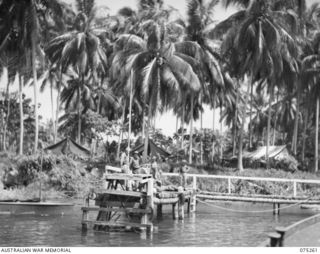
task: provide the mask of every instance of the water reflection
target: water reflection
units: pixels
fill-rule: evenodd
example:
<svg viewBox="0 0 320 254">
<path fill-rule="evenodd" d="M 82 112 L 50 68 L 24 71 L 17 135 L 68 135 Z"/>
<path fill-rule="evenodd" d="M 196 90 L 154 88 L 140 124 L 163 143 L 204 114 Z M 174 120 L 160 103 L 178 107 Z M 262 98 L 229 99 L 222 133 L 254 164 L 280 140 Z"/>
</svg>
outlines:
<svg viewBox="0 0 320 254">
<path fill-rule="evenodd" d="M 280 225 L 285 226 L 311 215 L 310 211 L 302 210 L 295 208 L 281 211 L 281 215 L 273 216 L 272 213 L 250 213 L 250 210 L 256 210 L 258 206 L 245 206 L 249 213 L 228 212 L 203 205 L 199 205 L 195 214 L 186 215 L 184 221 L 172 220 L 171 209 L 164 210 L 163 219 L 159 221 L 155 221 L 153 234 L 149 235 L 145 233 L 111 232 L 98 232 L 90 229 L 84 234 L 81 229 L 81 214 L 80 207 L 74 207 L 73 212 L 60 216 L 38 217 L 29 215 L 27 216 L 16 216 L 0 215 L 0 246 L 99 246 L 103 247 L 112 246 L 217 246 L 255 246 L 266 238 L 266 233 L 272 230 L 275 226 Z M 270 208 L 269 206 L 262 206 L 258 209 L 265 209 Z M 234 207 L 228 204 L 227 207 Z"/>
</svg>

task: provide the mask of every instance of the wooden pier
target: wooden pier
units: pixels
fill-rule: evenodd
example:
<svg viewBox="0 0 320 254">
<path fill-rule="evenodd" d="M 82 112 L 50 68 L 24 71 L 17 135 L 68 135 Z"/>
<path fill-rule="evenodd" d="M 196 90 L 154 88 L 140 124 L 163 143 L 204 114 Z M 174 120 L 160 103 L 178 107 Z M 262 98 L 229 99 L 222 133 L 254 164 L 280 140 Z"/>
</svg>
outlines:
<svg viewBox="0 0 320 254">
<path fill-rule="evenodd" d="M 107 188 L 94 190 L 88 196 L 85 201 L 85 205 L 82 209 L 82 230 L 85 231 L 91 226 L 96 230 L 114 230 L 137 231 L 146 230 L 147 234 L 153 232 L 153 218 L 161 219 L 163 206 L 168 205 L 172 206 L 172 215 L 173 219 L 184 220 L 185 204 L 187 204 L 187 212 L 195 211 L 195 200 L 193 191 L 182 188 L 177 188 L 177 190 L 163 191 L 159 193 L 155 193 L 154 182 L 151 175 L 143 175 L 121 174 L 109 174 L 104 178 L 107 182 Z M 88 212 L 95 213 L 95 217 L 90 219 Z M 129 185 L 134 186 L 135 191 L 127 190 Z M 95 205 L 90 207 L 90 199 L 95 200 Z"/>
<path fill-rule="evenodd" d="M 320 180 L 302 179 L 269 178 L 237 176 L 217 175 L 185 174 L 186 179 L 192 179 L 192 188 L 195 194 L 192 198 L 194 200 L 190 201 L 194 204 L 194 211 L 195 209 L 196 199 L 200 199 L 204 201 L 217 202 L 238 202 L 261 203 L 272 204 L 272 208 L 273 214 L 277 215 L 280 214 L 281 204 L 288 205 L 296 205 L 305 204 L 320 205 L 319 194 L 313 197 L 299 195 L 298 186 L 299 184 L 320 186 Z M 240 180 L 243 182 L 248 182 L 253 185 L 256 185 L 255 182 L 271 182 L 286 183 L 288 187 L 291 187 L 292 193 L 285 195 L 279 195 L 275 193 L 265 194 L 245 194 L 247 195 L 239 194 L 234 192 L 237 186 L 236 182 Z M 200 190 L 198 183 L 198 179 L 205 179 L 209 181 L 217 180 L 225 182 L 225 192 L 209 191 Z M 171 177 L 180 177 L 180 174 L 174 173 L 165 173 L 164 176 Z"/>
<path fill-rule="evenodd" d="M 104 179 L 107 183 L 107 189 L 95 189 L 88 196 L 85 201 L 85 206 L 81 208 L 83 213 L 82 220 L 82 228 L 85 232 L 91 225 L 96 230 L 124 230 L 139 231 L 144 230 L 148 233 L 153 232 L 153 223 L 154 219 L 162 220 L 163 206 L 171 206 L 172 216 L 174 220 L 178 219 L 183 220 L 185 216 L 185 211 L 189 212 L 195 212 L 197 199 L 202 202 L 239 202 L 262 203 L 272 204 L 272 208 L 273 214 L 278 215 L 281 209 L 293 205 L 311 204 L 313 205 L 320 204 L 320 200 L 318 196 L 311 197 L 299 195 L 299 191 L 298 184 L 303 184 L 320 185 L 320 181 L 315 180 L 289 179 L 268 178 L 233 176 L 207 175 L 164 173 L 163 177 L 178 177 L 181 186 L 156 186 L 151 175 L 141 175 L 123 174 L 113 170 L 114 174 L 107 174 Z M 247 181 L 251 183 L 255 182 L 287 182 L 287 186 L 292 184 L 292 193 L 289 195 L 278 195 L 277 193 L 259 194 L 254 193 L 245 195 L 234 192 L 238 180 Z M 216 180 L 225 181 L 226 191 L 222 192 L 206 191 L 199 189 L 198 179 L 202 179 L 210 180 Z M 90 199 L 94 200 L 95 206 L 90 205 Z M 134 186 L 133 190 L 128 186 Z M 281 204 L 286 204 L 282 208 Z"/>
</svg>

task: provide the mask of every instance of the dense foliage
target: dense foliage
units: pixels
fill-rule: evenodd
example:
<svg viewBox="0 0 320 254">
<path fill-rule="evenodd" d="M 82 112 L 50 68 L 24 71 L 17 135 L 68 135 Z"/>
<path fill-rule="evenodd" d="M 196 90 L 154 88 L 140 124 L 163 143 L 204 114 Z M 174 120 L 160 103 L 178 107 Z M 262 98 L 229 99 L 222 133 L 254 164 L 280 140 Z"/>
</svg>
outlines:
<svg viewBox="0 0 320 254">
<path fill-rule="evenodd" d="M 107 7 L 97 6 L 94 0 L 75 0 L 75 5 L 69 5 L 60 0 L 23 0 L 19 1 L 1 0 L 0 5 L 0 72 L 7 76 L 7 87 L 0 100 L 1 150 L 10 150 L 21 154 L 36 153 L 40 145 L 56 142 L 61 138 L 70 136 L 85 145 L 91 146 L 90 150 L 102 157 L 118 159 L 120 152 L 125 146 L 144 143 L 146 152 L 149 136 L 160 146 L 173 154 L 175 158 L 188 159 L 190 164 L 223 164 L 226 157 L 237 157 L 239 171 L 243 170 L 242 150 L 253 150 L 259 145 L 266 145 L 266 167 L 270 168 L 275 164 L 269 158 L 270 145 L 286 145 L 290 151 L 299 161 L 302 169 L 318 171 L 318 138 L 320 96 L 318 87 L 320 66 L 319 52 L 320 3 L 309 5 L 308 1 L 254 0 L 247 1 L 233 0 L 188 0 L 186 16 L 161 1 L 149 0 L 138 1 L 137 9 L 124 7 L 115 15 L 109 15 Z M 40 80 L 42 92 L 47 86 L 51 91 L 51 121 L 40 128 L 37 100 Z M 195 129 L 193 125 L 195 120 L 203 121 L 203 112 L 206 104 L 214 111 L 219 110 L 220 119 L 213 119 L 227 125 L 228 130 Z M 176 132 L 173 137 L 166 137 L 158 131 L 154 120 L 158 115 L 172 110 L 176 117 Z M 222 21 L 216 23 L 214 11 L 220 6 L 237 6 L 236 12 Z M 24 84 L 33 84 L 35 108 L 30 106 L 30 101 L 22 97 Z M 11 97 L 10 88 L 12 83 L 19 83 L 19 91 L 16 97 Z M 57 97 L 53 98 L 53 90 L 57 90 Z M 136 143 L 132 140 L 133 134 L 138 138 Z M 56 104 L 56 113 L 52 110 Z M 191 127 L 187 131 L 186 123 Z"/>
</svg>

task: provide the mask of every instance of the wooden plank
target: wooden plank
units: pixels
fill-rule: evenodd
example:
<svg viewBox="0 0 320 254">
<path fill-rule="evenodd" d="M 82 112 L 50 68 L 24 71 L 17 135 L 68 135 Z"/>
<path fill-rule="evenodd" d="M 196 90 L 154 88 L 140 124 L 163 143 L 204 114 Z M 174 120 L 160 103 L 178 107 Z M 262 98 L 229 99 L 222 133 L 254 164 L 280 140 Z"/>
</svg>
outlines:
<svg viewBox="0 0 320 254">
<path fill-rule="evenodd" d="M 138 203 L 136 202 L 129 202 L 113 201 L 108 201 L 102 204 L 102 202 L 96 202 L 95 206 L 102 205 L 113 207 L 122 207 L 126 206 L 124 207 L 129 208 L 132 207 L 130 208 L 136 207 L 134 206 Z"/>
<path fill-rule="evenodd" d="M 152 175 L 140 174 L 109 174 L 111 175 L 106 175 L 105 178 L 107 180 L 127 180 L 140 181 L 145 179 L 152 178 Z"/>
<path fill-rule="evenodd" d="M 146 224 L 135 223 L 129 222 L 118 222 L 102 221 L 86 220 L 81 222 L 83 223 L 81 224 L 98 225 L 104 226 L 123 227 L 127 226 L 134 227 L 149 227 L 153 225 L 148 223 Z"/>
<path fill-rule="evenodd" d="M 197 194 L 197 195 L 201 194 L 205 195 L 222 196 L 228 196 L 243 197 L 262 198 L 271 198 L 284 199 L 301 200 L 309 199 L 312 200 L 319 200 L 317 197 L 311 198 L 308 196 L 295 196 L 297 197 L 290 195 L 291 196 L 277 195 L 259 194 L 245 194 L 247 195 L 234 193 L 228 194 L 229 193 L 214 192 L 202 191 Z"/>
<path fill-rule="evenodd" d="M 111 212 L 115 211 L 116 212 L 127 212 L 138 213 L 147 214 L 152 213 L 152 211 L 151 209 L 147 209 L 131 208 L 118 208 L 112 207 L 108 208 L 96 207 L 82 207 L 81 210 L 84 211 L 98 211 Z"/>
<path fill-rule="evenodd" d="M 179 198 L 178 197 L 176 198 L 170 198 L 164 199 L 154 198 L 154 204 L 164 204 L 162 205 L 169 204 L 174 204 L 178 202 Z"/>
<path fill-rule="evenodd" d="M 277 178 L 272 178 L 252 177 L 237 176 L 219 175 L 213 175 L 195 174 L 187 174 L 187 177 L 191 177 L 195 176 L 200 178 L 204 178 L 223 179 L 227 180 L 228 179 L 241 180 L 260 181 L 279 182 L 291 182 L 316 184 L 320 184 L 320 180 L 304 179 L 297 179 Z M 163 173 L 164 176 L 179 176 L 179 174 L 177 173 Z"/>
<path fill-rule="evenodd" d="M 197 198 L 201 198 L 209 200 L 222 201 L 230 201 L 249 202 L 266 203 L 270 203 L 289 204 L 297 204 L 295 203 L 304 204 L 320 204 L 320 200 L 296 200 L 280 199 L 276 199 L 268 198 L 270 199 L 264 198 L 248 198 L 244 197 L 226 196 L 216 196 L 199 194 L 198 193 Z"/>
<path fill-rule="evenodd" d="M 108 172 L 109 171 L 121 173 L 122 172 L 121 168 L 109 166 L 110 165 L 106 165 L 105 168 Z"/>
<path fill-rule="evenodd" d="M 46 202 L 22 202 L 16 201 L 18 202 L 0 202 L 0 206 L 10 205 L 21 206 L 32 206 L 49 207 L 63 207 L 72 206 L 76 205 L 73 203 L 64 203 Z"/>
<path fill-rule="evenodd" d="M 107 194 L 112 195 L 122 196 L 133 197 L 145 197 L 146 195 L 146 193 L 142 192 L 131 191 L 117 190 L 104 190 L 103 193 L 98 193 L 101 195 Z"/>
</svg>

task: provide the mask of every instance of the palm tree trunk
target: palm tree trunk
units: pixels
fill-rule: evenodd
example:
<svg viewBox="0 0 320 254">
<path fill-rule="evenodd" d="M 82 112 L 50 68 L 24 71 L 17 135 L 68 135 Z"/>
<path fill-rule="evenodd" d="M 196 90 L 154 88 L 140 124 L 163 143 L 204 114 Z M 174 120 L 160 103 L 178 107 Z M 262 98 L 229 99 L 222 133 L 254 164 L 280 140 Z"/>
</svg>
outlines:
<svg viewBox="0 0 320 254">
<path fill-rule="evenodd" d="M 117 150 L 117 155 L 116 157 L 119 162 L 120 160 L 120 154 L 121 144 L 123 136 L 124 125 L 125 113 L 125 109 L 126 105 L 124 105 L 124 107 L 122 109 L 121 124 L 121 126 L 119 138 Z"/>
<path fill-rule="evenodd" d="M 129 107 L 129 122 L 128 139 L 128 148 L 127 165 L 130 165 L 130 145 L 131 147 L 130 141 L 131 135 L 131 131 L 132 121 L 131 123 L 132 117 L 132 110 L 133 92 L 133 70 L 131 70 L 130 75 L 130 90 Z"/>
<path fill-rule="evenodd" d="M 54 121 L 55 123 L 54 116 L 54 112 L 53 97 L 53 86 L 54 85 L 50 84 L 50 94 L 51 106 L 51 110 L 52 126 L 51 133 L 49 133 L 53 136 L 50 137 L 50 142 L 51 140 L 51 138 L 54 137 L 55 132 L 54 129 Z"/>
<path fill-rule="evenodd" d="M 156 112 L 155 115 L 153 119 L 153 137 L 155 137 L 156 131 L 156 114 L 157 116 Z"/>
<path fill-rule="evenodd" d="M 236 83 L 236 91 L 237 89 L 236 97 L 235 114 L 234 124 L 233 129 L 234 129 L 233 132 L 233 156 L 235 156 L 236 152 L 236 145 L 237 129 L 238 112 L 239 95 L 239 92 L 238 83 Z"/>
<path fill-rule="evenodd" d="M 7 70 L 7 83 L 6 94 L 7 108 L 6 119 L 3 133 L 3 149 L 5 152 L 7 148 L 6 147 L 7 131 L 9 122 L 10 110 L 10 96 L 9 85 L 10 87 L 9 77 L 8 68 Z"/>
<path fill-rule="evenodd" d="M 298 154 L 297 153 L 297 144 L 298 132 L 299 108 L 300 96 L 300 92 L 298 88 L 297 91 L 297 98 L 296 109 L 296 113 L 294 127 L 293 135 L 292 140 L 292 144 L 291 148 L 293 152 L 294 155 Z M 299 89 L 299 84 L 298 87 Z"/>
<path fill-rule="evenodd" d="M 214 136 L 215 126 L 215 106 L 216 100 L 215 102 L 215 97 L 214 95 L 213 102 L 213 115 L 212 128 L 213 134 Z M 214 160 L 215 150 L 215 143 L 213 139 L 212 144 L 212 150 L 211 157 L 212 161 Z"/>
<path fill-rule="evenodd" d="M 275 146 L 276 134 L 276 129 L 277 119 L 277 115 L 275 115 L 275 119 L 273 131 L 273 136 L 272 145 Z"/>
<path fill-rule="evenodd" d="M 181 149 L 183 149 L 184 145 L 184 127 L 185 111 L 185 98 L 183 98 L 182 107 L 182 111 L 181 126 Z"/>
<path fill-rule="evenodd" d="M 19 102 L 20 120 L 20 134 L 19 151 L 19 155 L 23 155 L 23 147 L 24 129 L 24 124 L 23 107 L 23 96 L 22 92 L 23 82 L 23 77 L 20 73 L 19 75 Z"/>
<path fill-rule="evenodd" d="M 142 116 L 143 114 L 142 121 L 142 133 L 141 137 L 142 135 L 142 140 L 144 140 L 145 136 L 145 112 L 146 102 L 144 98 L 144 101 L 142 111 Z"/>
<path fill-rule="evenodd" d="M 307 123 L 308 119 L 308 113 L 309 115 L 308 109 L 306 109 L 305 116 L 304 124 L 302 140 L 302 162 L 306 161 L 305 160 L 305 155 L 306 139 Z"/>
<path fill-rule="evenodd" d="M 101 89 L 99 89 L 98 98 L 97 107 L 97 111 L 98 115 L 100 113 L 101 103 L 101 90 L 99 90 L 102 89 L 102 79 L 101 77 L 101 82 L 99 82 L 99 88 Z M 95 81 L 95 77 L 94 79 L 94 83 L 96 83 Z"/>
<path fill-rule="evenodd" d="M 203 139 L 202 141 L 203 137 L 203 114 L 201 110 L 200 115 L 200 163 L 202 166 L 203 162 Z M 202 102 L 201 100 L 201 104 L 202 106 Z"/>
<path fill-rule="evenodd" d="M 239 133 L 239 140 L 238 157 L 238 169 L 240 172 L 243 171 L 242 151 L 243 142 L 244 124 L 245 126 L 246 116 L 246 105 L 248 104 L 249 96 L 248 97 L 250 90 L 250 85 L 248 85 L 247 92 L 247 96 L 245 96 L 245 100 L 244 107 L 242 113 L 242 120 L 241 127 Z"/>
<path fill-rule="evenodd" d="M 223 154 L 223 148 L 224 144 L 222 136 L 223 136 L 223 128 L 222 113 L 222 105 L 220 105 L 220 134 L 221 138 L 220 143 L 220 161 L 222 164 Z"/>
<path fill-rule="evenodd" d="M 80 145 L 81 143 L 81 89 L 79 85 L 78 90 L 78 106 L 77 104 L 78 112 L 78 136 L 77 140 Z"/>
<path fill-rule="evenodd" d="M 60 96 L 62 84 L 62 70 L 60 70 L 60 77 L 58 87 L 57 86 L 58 92 L 56 100 L 56 113 L 55 122 L 55 126 L 54 143 L 56 143 L 57 142 L 58 128 L 59 115 L 60 103 Z"/>
<path fill-rule="evenodd" d="M 34 153 L 36 153 L 38 149 L 39 129 L 38 107 L 38 86 L 37 81 L 36 62 L 36 35 L 35 35 L 37 31 L 35 31 L 32 37 L 31 43 L 32 45 L 32 66 L 34 90 L 34 95 L 35 115 L 35 138 L 34 149 Z"/>
<path fill-rule="evenodd" d="M 191 95 L 191 105 L 190 116 L 191 114 L 190 123 L 190 129 L 189 146 L 189 163 L 192 164 L 192 159 L 193 151 L 192 153 L 193 145 L 193 119 L 194 103 L 194 96 L 192 92 Z"/>
<path fill-rule="evenodd" d="M 275 112 L 275 118 L 273 132 L 273 140 L 272 144 L 273 146 L 275 145 L 276 135 L 277 119 L 278 118 L 277 109 Z M 276 100 L 276 104 L 278 104 L 279 98 L 279 90 L 277 93 Z M 278 109 L 278 106 L 277 107 Z"/>
<path fill-rule="evenodd" d="M 253 99 L 253 84 L 250 84 L 251 88 L 250 97 L 251 104 L 250 102 L 250 114 L 249 118 L 250 116 L 249 125 L 249 147 L 251 150 L 252 146 L 252 115 Z"/>
<path fill-rule="evenodd" d="M 152 116 L 152 110 L 151 106 L 152 102 L 152 97 L 150 97 L 148 111 L 148 116 L 146 128 L 145 140 L 144 147 L 143 158 L 143 162 L 146 163 L 147 161 L 148 152 L 149 136 L 150 121 Z"/>
<path fill-rule="evenodd" d="M 178 132 L 178 125 L 179 119 L 177 114 L 176 119 L 176 129 L 175 133 L 177 134 Z"/>
<path fill-rule="evenodd" d="M 273 87 L 271 87 L 271 89 L 269 99 L 268 117 L 267 128 L 267 135 L 266 142 L 267 140 L 266 149 L 266 166 L 268 170 L 270 168 L 269 153 L 270 141 L 270 137 L 271 119 L 271 110 L 273 95 Z"/>
<path fill-rule="evenodd" d="M 318 97 L 317 96 L 316 105 L 316 124 L 315 128 L 316 126 L 315 135 L 315 156 L 314 154 L 315 160 L 315 172 L 318 172 L 318 157 L 319 159 L 318 152 L 318 140 L 319 124 L 319 102 L 320 98 Z"/>
</svg>

